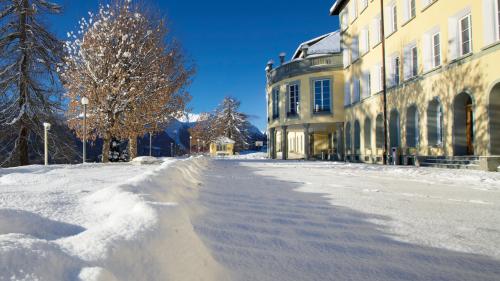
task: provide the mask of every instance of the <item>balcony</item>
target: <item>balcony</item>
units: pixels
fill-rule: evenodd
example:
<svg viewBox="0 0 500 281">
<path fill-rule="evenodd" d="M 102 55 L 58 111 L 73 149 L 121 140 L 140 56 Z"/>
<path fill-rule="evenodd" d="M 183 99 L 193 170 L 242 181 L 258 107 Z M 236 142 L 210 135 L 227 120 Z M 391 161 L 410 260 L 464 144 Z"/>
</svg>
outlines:
<svg viewBox="0 0 500 281">
<path fill-rule="evenodd" d="M 316 56 L 312 56 L 305 59 L 295 60 L 287 63 L 272 70 L 268 72 L 268 83 L 273 84 L 285 79 L 305 74 L 316 72 L 338 69 L 339 70 L 343 69 L 342 54 L 333 54 L 335 55 Z"/>
</svg>

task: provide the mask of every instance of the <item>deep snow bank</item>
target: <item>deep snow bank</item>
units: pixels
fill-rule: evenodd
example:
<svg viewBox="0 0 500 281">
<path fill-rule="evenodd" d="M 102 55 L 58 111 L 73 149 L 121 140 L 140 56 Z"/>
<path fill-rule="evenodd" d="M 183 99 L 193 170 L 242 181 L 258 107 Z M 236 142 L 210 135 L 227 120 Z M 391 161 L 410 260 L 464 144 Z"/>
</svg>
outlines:
<svg viewBox="0 0 500 281">
<path fill-rule="evenodd" d="M 67 177 L 59 190 L 46 186 L 39 189 L 40 200 L 32 199 L 29 206 L 24 206 L 21 201 L 9 206 L 8 197 L 16 197 L 15 183 L 23 178 L 39 178 L 33 183 L 57 181 L 70 170 L 51 174 L 52 170 L 40 167 L 18 173 L 11 171 L 0 177 L 0 280 L 200 280 L 220 280 L 222 271 L 194 233 L 189 217 L 193 210 L 191 200 L 196 198 L 199 184 L 197 179 L 207 160 L 200 158 L 166 162 L 154 168 L 147 168 L 146 172 L 123 183 L 95 190 L 90 187 L 84 189 L 76 188 L 78 177 Z M 94 168 L 83 164 L 82 169 Z M 37 196 L 31 192 L 29 196 Z"/>
</svg>

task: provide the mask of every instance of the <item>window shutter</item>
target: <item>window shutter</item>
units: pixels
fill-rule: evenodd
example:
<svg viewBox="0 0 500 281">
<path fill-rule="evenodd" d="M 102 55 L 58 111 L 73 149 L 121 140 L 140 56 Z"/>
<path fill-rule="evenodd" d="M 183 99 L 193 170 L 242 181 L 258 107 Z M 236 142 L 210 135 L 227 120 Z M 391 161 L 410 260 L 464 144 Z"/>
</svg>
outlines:
<svg viewBox="0 0 500 281">
<path fill-rule="evenodd" d="M 456 17 L 452 17 L 448 19 L 448 60 L 450 61 L 455 59 L 458 57 L 459 49 L 458 23 Z"/>
<path fill-rule="evenodd" d="M 391 87 L 395 85 L 394 74 L 395 73 L 394 68 L 394 56 L 390 58 L 387 58 L 386 60 L 387 64 L 386 65 L 388 75 L 387 79 L 388 87 Z"/>
<path fill-rule="evenodd" d="M 495 5 L 494 0 L 483 0 L 483 23 L 485 46 L 494 43 L 496 40 L 496 35 L 497 33 L 495 23 L 496 22 L 495 17 Z"/>
<path fill-rule="evenodd" d="M 403 61 L 404 79 L 405 80 L 406 80 L 411 77 L 411 48 L 407 47 L 405 47 L 404 52 Z"/>
<path fill-rule="evenodd" d="M 344 48 L 343 51 L 343 62 L 344 68 L 348 67 L 350 63 L 349 58 L 349 50 L 346 48 Z"/>
<path fill-rule="evenodd" d="M 286 86 L 285 99 L 285 112 L 290 112 L 290 86 L 292 85 L 288 85 Z"/>
<path fill-rule="evenodd" d="M 393 24 L 393 20 L 392 13 L 390 7 L 386 7 L 388 6 L 384 7 L 384 22 L 385 34 L 386 36 L 392 33 L 393 29 L 392 30 Z"/>
<path fill-rule="evenodd" d="M 372 87 L 374 90 L 374 92 L 379 92 L 377 91 L 381 90 L 379 86 L 380 84 L 380 67 L 379 65 L 375 65 L 372 69 L 372 76 L 371 74 L 372 80 Z"/>
<path fill-rule="evenodd" d="M 359 78 L 356 78 L 352 81 L 354 82 L 353 89 L 353 100 L 354 102 L 358 102 L 360 99 L 360 93 L 359 95 L 360 89 L 360 82 Z"/>
<path fill-rule="evenodd" d="M 411 0 L 403 0 L 403 14 L 404 22 L 408 21 L 410 17 L 409 11 L 410 7 L 409 2 Z"/>
<path fill-rule="evenodd" d="M 357 36 L 352 38 L 351 49 L 352 61 L 354 61 L 358 59 L 359 57 L 359 38 Z"/>
<path fill-rule="evenodd" d="M 363 54 L 366 52 L 365 43 L 366 39 L 365 41 L 365 31 L 366 30 L 362 29 L 360 35 L 360 53 Z"/>
<path fill-rule="evenodd" d="M 344 91 L 344 105 L 346 106 L 351 104 L 350 84 L 350 82 L 349 80 L 345 80 Z"/>
<path fill-rule="evenodd" d="M 379 37 L 380 30 L 378 17 L 376 17 L 373 21 L 372 19 L 371 28 L 371 38 L 372 46 L 373 46 L 378 43 L 379 40 L 378 40 L 380 36 Z"/>
<path fill-rule="evenodd" d="M 423 45 L 422 52 L 423 50 L 424 67 L 424 71 L 427 71 L 431 69 L 432 67 L 432 51 L 431 51 L 433 46 L 431 37 L 432 35 L 428 33 L 425 33 L 423 37 Z"/>
</svg>

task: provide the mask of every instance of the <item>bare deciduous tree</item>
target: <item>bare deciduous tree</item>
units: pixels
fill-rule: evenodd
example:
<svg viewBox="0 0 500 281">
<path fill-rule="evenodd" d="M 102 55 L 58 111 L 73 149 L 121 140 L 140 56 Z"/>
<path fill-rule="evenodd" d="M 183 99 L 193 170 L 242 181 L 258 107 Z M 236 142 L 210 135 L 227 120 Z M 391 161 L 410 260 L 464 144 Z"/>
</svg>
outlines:
<svg viewBox="0 0 500 281">
<path fill-rule="evenodd" d="M 107 162 L 111 138 L 132 139 L 132 149 L 136 142 L 136 138 L 146 132 L 159 130 L 171 118 L 182 112 L 189 96 L 184 90 L 193 72 L 191 68 L 185 66 L 180 48 L 175 44 L 165 45 L 166 28 L 162 21 L 155 23 L 141 13 L 138 6 L 131 7 L 130 1 L 117 1 L 111 5 L 101 6 L 97 14 L 90 14 L 90 19 L 80 21 L 81 28 L 77 35 L 70 33 L 72 40 L 66 44 L 67 50 L 66 65 L 60 72 L 70 100 L 68 112 L 70 127 L 74 129 L 79 137 L 83 137 L 82 123 L 78 117 L 81 111 L 80 100 L 84 95 L 89 99 L 88 134 L 91 138 L 102 137 L 104 141 L 103 146 L 103 162 Z"/>
</svg>

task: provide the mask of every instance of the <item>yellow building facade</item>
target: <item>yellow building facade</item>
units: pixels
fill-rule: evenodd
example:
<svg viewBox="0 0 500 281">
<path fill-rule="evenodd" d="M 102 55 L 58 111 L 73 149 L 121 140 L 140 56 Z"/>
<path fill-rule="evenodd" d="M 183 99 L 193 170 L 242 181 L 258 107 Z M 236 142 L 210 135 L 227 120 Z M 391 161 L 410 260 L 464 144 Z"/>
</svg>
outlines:
<svg viewBox="0 0 500 281">
<path fill-rule="evenodd" d="M 425 163 L 428 159 L 452 158 L 457 161 L 477 161 L 482 169 L 497 170 L 500 146 L 500 0 L 383 0 L 384 28 L 382 37 L 381 0 L 337 0 L 329 11 L 340 18 L 343 73 L 338 73 L 338 78 L 343 77 L 345 149 L 346 160 L 376 163 L 382 161 L 384 144 L 384 119 L 387 120 L 388 146 L 400 155 L 391 160 L 403 163 Z M 382 90 L 384 78 L 387 86 L 387 114 L 385 119 Z M 382 40 L 385 40 L 385 73 L 383 67 Z"/>
<path fill-rule="evenodd" d="M 234 147 L 235 141 L 226 137 L 219 137 L 214 141 L 210 143 L 210 155 L 213 156 L 230 156 L 234 155 Z"/>
<path fill-rule="evenodd" d="M 266 91 L 268 119 L 268 149 L 270 158 L 287 159 L 339 159 L 343 157 L 343 133 L 344 111 L 343 94 L 344 76 L 340 43 L 340 32 L 333 32 L 308 41 L 300 45 L 290 61 L 285 62 L 284 53 L 280 57 L 280 66 L 273 68 L 274 62 L 270 61 L 266 69 L 267 79 Z"/>
</svg>

